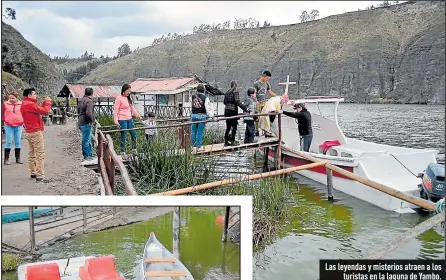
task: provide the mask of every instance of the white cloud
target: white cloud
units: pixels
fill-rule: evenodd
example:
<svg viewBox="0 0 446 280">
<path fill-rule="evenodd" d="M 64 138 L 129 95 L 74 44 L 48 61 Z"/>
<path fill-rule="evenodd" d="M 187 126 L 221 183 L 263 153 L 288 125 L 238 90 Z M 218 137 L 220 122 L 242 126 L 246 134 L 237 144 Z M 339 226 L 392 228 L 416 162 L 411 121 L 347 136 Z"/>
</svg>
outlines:
<svg viewBox="0 0 446 280">
<path fill-rule="evenodd" d="M 202 24 L 220 23 L 237 18 L 246 18 L 253 17 L 262 23 L 266 20 L 273 25 L 280 25 L 297 23 L 301 14 L 305 9 L 309 14 L 313 8 L 319 11 L 320 18 L 365 8 L 371 5 L 378 5 L 382 1 L 262 1 L 258 2 L 250 1 L 235 2 L 231 1 L 199 2 L 195 1 L 183 2 L 166 1 L 158 2 L 153 1 L 133 3 L 126 1 L 126 5 L 142 5 L 139 14 L 125 13 L 118 17 L 109 16 L 99 17 L 101 11 L 97 9 L 98 16 L 97 18 L 90 12 L 88 17 L 82 18 L 82 14 L 68 15 L 65 7 L 64 16 L 57 15 L 57 9 L 62 9 L 63 2 L 59 2 L 49 8 L 48 4 L 35 5 L 29 9 L 24 3 L 3 1 L 3 7 L 17 7 L 17 20 L 7 20 L 6 22 L 12 25 L 30 41 L 45 53 L 62 56 L 67 53 L 71 56 L 78 56 L 87 50 L 98 55 L 116 55 L 118 47 L 127 42 L 133 49 L 137 47 L 141 48 L 150 45 L 153 39 L 169 32 L 175 33 L 191 32 L 193 27 Z M 89 9 L 88 1 L 76 2 L 76 12 Z M 105 14 L 109 2 L 96 2 L 95 7 L 103 5 Z M 116 15 L 116 6 L 114 12 L 109 14 Z"/>
</svg>

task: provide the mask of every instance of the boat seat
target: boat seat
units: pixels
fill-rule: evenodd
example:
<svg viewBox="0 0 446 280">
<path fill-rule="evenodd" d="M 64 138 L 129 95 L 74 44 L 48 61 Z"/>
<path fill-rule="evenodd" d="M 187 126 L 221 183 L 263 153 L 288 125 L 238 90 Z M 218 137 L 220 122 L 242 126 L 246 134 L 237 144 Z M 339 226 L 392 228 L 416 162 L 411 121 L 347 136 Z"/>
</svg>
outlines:
<svg viewBox="0 0 446 280">
<path fill-rule="evenodd" d="M 380 154 L 385 154 L 388 152 L 384 150 L 382 151 L 366 151 L 353 148 L 346 146 L 341 146 L 343 145 L 339 146 L 335 146 L 330 148 L 327 153 L 332 156 L 337 156 L 349 158 L 352 158 L 364 156 L 376 156 Z"/>
<path fill-rule="evenodd" d="M 174 258 L 146 258 L 145 261 L 147 263 L 173 263 L 177 260 Z"/>
<path fill-rule="evenodd" d="M 79 272 L 79 278 L 82 280 L 125 280 L 125 278 L 118 274 L 116 268 L 114 258 L 113 256 L 104 256 L 88 259 L 87 259 L 84 266 L 80 267 Z"/>
<path fill-rule="evenodd" d="M 188 275 L 185 271 L 148 271 L 150 272 L 146 272 L 145 275 L 147 277 L 184 277 Z"/>
<path fill-rule="evenodd" d="M 27 266 L 26 269 L 26 273 L 25 280 L 61 280 L 60 272 L 59 270 L 59 266 L 55 263 L 48 263 L 50 264 L 31 265 Z"/>
</svg>

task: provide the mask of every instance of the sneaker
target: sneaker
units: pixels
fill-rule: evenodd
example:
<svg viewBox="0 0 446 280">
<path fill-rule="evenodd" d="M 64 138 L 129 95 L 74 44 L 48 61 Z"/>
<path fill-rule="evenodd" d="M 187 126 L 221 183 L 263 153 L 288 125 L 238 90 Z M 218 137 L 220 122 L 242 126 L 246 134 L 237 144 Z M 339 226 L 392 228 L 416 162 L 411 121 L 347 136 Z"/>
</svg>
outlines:
<svg viewBox="0 0 446 280">
<path fill-rule="evenodd" d="M 255 134 L 255 136 L 259 137 L 260 136 L 259 131 L 256 131 Z"/>
<path fill-rule="evenodd" d="M 11 164 L 9 160 L 5 160 L 4 163 L 4 165 L 10 165 Z"/>
<path fill-rule="evenodd" d="M 47 179 L 48 178 L 40 177 L 36 177 L 36 182 L 43 183 L 48 183 L 51 181 Z"/>
<path fill-rule="evenodd" d="M 35 175 L 30 175 L 31 180 L 32 179 L 36 179 L 38 177 Z"/>
<path fill-rule="evenodd" d="M 233 144 L 230 142 L 226 142 L 225 141 L 224 146 L 230 146 Z"/>
</svg>

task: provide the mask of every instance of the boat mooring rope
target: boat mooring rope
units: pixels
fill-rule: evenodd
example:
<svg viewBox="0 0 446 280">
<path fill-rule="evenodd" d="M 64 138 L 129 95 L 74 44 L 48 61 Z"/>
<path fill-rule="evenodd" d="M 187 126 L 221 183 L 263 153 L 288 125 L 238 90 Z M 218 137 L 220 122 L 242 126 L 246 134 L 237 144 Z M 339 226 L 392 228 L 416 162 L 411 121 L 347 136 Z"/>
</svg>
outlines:
<svg viewBox="0 0 446 280">
<path fill-rule="evenodd" d="M 441 213 L 444 212 L 445 204 L 444 198 L 443 198 L 437 202 L 436 205 L 436 211 L 437 213 Z"/>
<path fill-rule="evenodd" d="M 407 170 L 413 175 L 418 178 L 418 176 L 416 175 L 409 169 L 400 161 L 392 154 L 388 154 L 391 156 L 396 160 Z"/>
</svg>

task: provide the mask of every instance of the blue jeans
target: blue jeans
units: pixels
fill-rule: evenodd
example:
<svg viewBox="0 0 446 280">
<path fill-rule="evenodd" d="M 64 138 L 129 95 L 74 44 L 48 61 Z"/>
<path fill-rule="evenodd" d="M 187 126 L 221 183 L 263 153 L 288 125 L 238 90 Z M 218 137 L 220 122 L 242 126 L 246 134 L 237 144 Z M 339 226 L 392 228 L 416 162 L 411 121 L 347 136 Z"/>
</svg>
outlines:
<svg viewBox="0 0 446 280">
<path fill-rule="evenodd" d="M 309 152 L 309 148 L 310 148 L 313 137 L 313 134 L 309 134 L 311 135 L 306 135 L 300 136 L 300 143 L 301 151 Z"/>
<path fill-rule="evenodd" d="M 6 140 L 5 147 L 6 149 L 10 149 L 11 148 L 13 139 L 14 139 L 15 147 L 16 148 L 21 148 L 21 140 L 22 130 L 23 126 L 9 126 L 5 125 L 4 127 L 5 127 Z"/>
<path fill-rule="evenodd" d="M 82 135 L 82 152 L 84 159 L 86 159 L 93 156 L 92 153 L 91 138 L 92 126 L 90 125 L 83 125 L 85 126 L 80 126 L 80 128 Z"/>
<path fill-rule="evenodd" d="M 133 119 L 129 119 L 131 120 L 120 120 L 118 121 L 121 129 L 128 129 L 135 128 L 134 124 Z M 125 131 L 123 132 L 121 132 L 121 142 L 120 147 L 121 153 L 125 152 L 126 148 L 126 142 L 127 132 Z M 136 140 L 137 134 L 136 130 L 131 130 L 133 131 L 129 131 L 131 135 L 131 139 L 132 149 L 136 149 Z"/>
<path fill-rule="evenodd" d="M 191 142 L 192 146 L 197 147 L 201 147 L 203 140 L 205 125 L 205 123 L 202 123 L 198 124 L 192 124 L 191 127 Z M 205 114 L 191 114 L 191 122 L 203 121 L 207 120 L 207 115 Z"/>
</svg>

